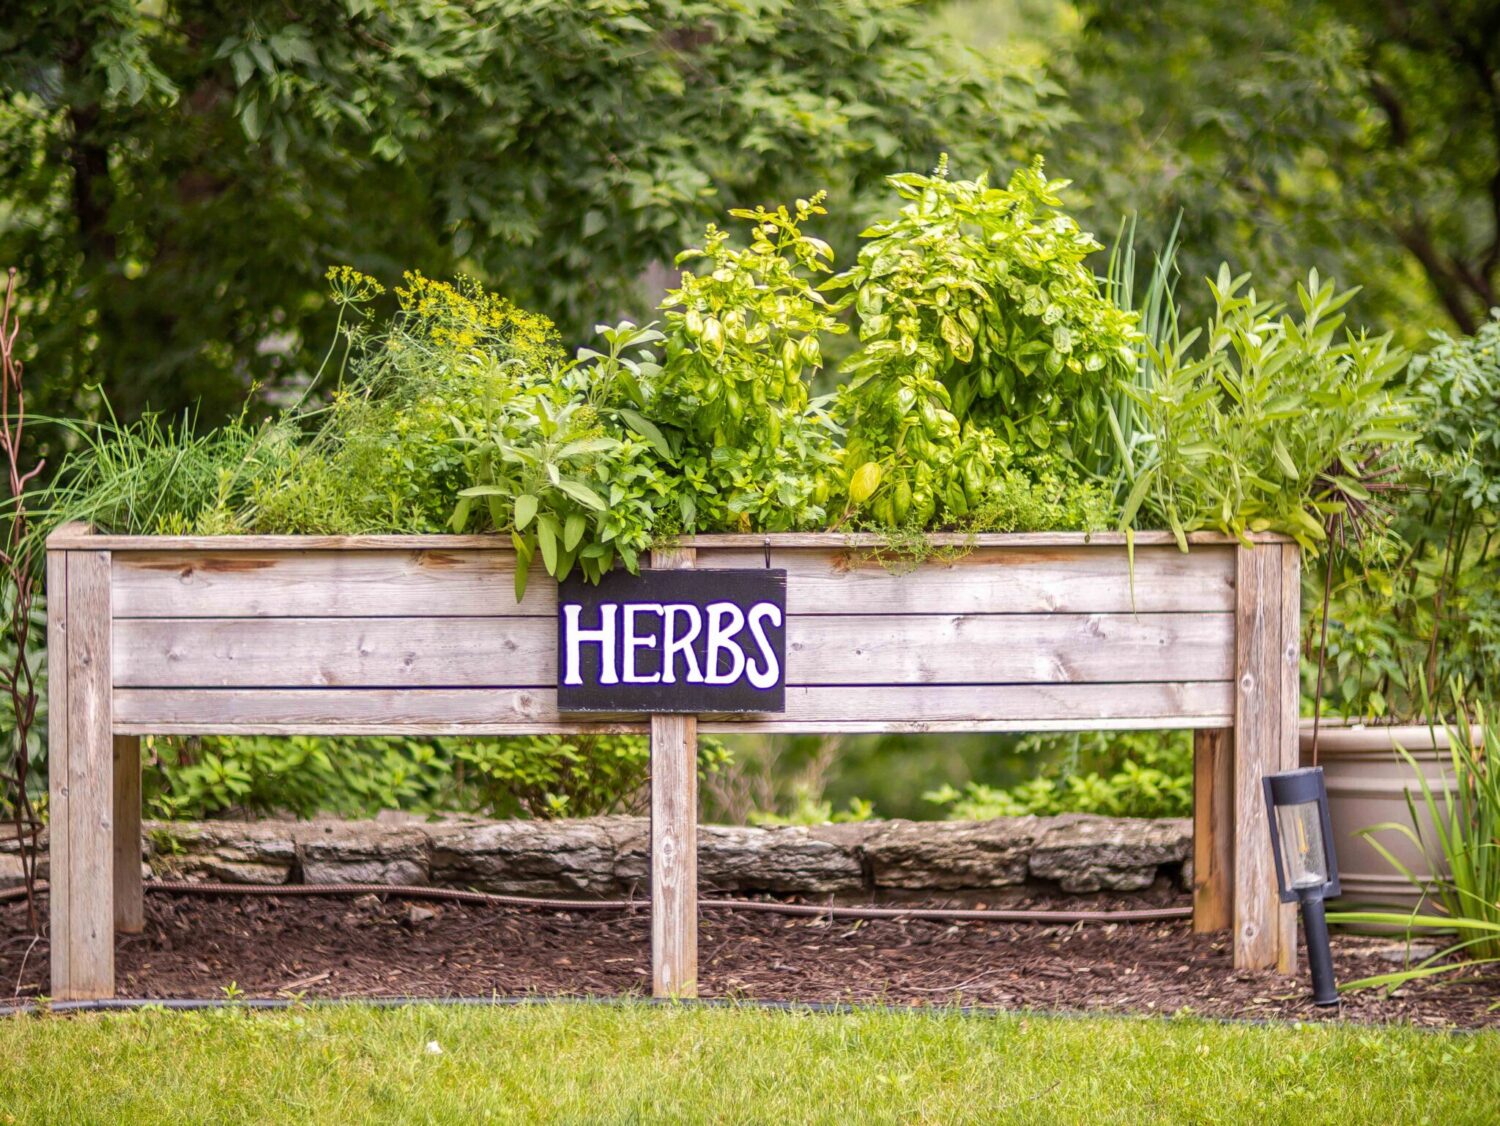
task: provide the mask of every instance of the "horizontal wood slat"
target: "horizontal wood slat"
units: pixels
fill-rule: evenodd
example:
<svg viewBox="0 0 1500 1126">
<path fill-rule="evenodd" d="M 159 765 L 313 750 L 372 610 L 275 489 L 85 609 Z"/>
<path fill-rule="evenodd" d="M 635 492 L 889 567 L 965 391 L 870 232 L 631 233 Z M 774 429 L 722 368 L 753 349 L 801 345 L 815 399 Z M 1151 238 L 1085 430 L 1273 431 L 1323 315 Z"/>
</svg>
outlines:
<svg viewBox="0 0 1500 1126">
<path fill-rule="evenodd" d="M 770 549 L 770 566 L 788 570 L 788 614 L 943 614 L 1069 612 L 1085 613 L 1230 612 L 1234 609 L 1234 551 L 1226 547 L 1204 547 L 1186 555 L 1173 548 L 1149 548 L 1136 552 L 1133 573 L 1123 548 L 1008 548 L 980 547 L 948 563 L 933 561 L 907 573 L 893 573 L 893 565 L 861 549 Z M 556 610 L 556 586 L 537 570 L 520 604 L 513 595 L 515 557 L 510 551 L 130 552 L 115 554 L 113 601 L 115 617 L 551 616 Z M 761 568 L 767 563 L 764 548 L 704 550 L 699 568 Z"/>
<path fill-rule="evenodd" d="M 788 569 L 788 614 L 891 614 L 1232 612 L 1235 604 L 1233 548 L 1203 547 L 1185 555 L 1174 548 L 1152 548 L 1136 551 L 1133 571 L 1124 548 L 1089 547 L 977 547 L 948 562 L 935 558 L 903 574 L 898 559 L 881 559 L 867 550 L 770 549 L 770 566 Z M 765 566 L 765 551 L 756 548 L 698 550 L 699 568 L 754 568 Z"/>
<path fill-rule="evenodd" d="M 520 604 L 514 596 L 515 554 L 508 551 L 362 551 L 340 552 L 312 551 L 276 552 L 128 552 L 115 554 L 113 601 L 115 617 L 222 617 L 551 616 L 556 613 L 556 585 L 546 579 L 539 564 Z"/>
<path fill-rule="evenodd" d="M 1228 727 L 1233 715 L 1233 685 L 1227 682 L 969 687 L 845 688 L 792 688 L 787 691 L 787 711 L 782 715 L 704 718 L 700 730 L 725 732 L 1014 730 L 1199 727 Z M 113 692 L 116 730 L 135 733 L 492 734 L 599 730 L 646 732 L 646 717 L 580 719 L 557 715 L 555 689 L 240 689 L 120 689 Z"/>
<path fill-rule="evenodd" d="M 788 617 L 786 681 L 788 685 L 1077 683 L 1226 680 L 1232 675 L 1233 614 L 1087 615 L 1029 615 Z M 530 687 L 555 685 L 557 635 L 551 618 L 201 619 L 118 619 L 114 631 L 114 685 L 122 687 Z"/>
<path fill-rule="evenodd" d="M 49 550 L 80 549 L 123 551 L 236 550 L 416 550 L 509 549 L 509 536 L 493 534 L 461 535 L 237 535 L 217 536 L 119 535 L 94 532 L 75 522 L 61 526 L 46 539 Z M 674 542 L 682 548 L 735 548 L 767 542 L 774 547 L 815 547 L 870 546 L 885 542 L 886 537 L 868 533 L 822 533 L 708 534 L 681 537 Z M 1125 545 L 1128 537 L 1122 532 L 1029 532 L 1021 533 L 929 533 L 925 539 L 934 546 L 978 546 Z M 1136 546 L 1177 545 L 1177 539 L 1171 531 L 1141 530 L 1133 535 Z M 1191 532 L 1184 537 L 1190 545 L 1229 545 L 1239 541 L 1218 532 Z M 1251 533 L 1245 538 L 1252 543 L 1291 543 L 1290 538 L 1276 533 Z"/>
</svg>

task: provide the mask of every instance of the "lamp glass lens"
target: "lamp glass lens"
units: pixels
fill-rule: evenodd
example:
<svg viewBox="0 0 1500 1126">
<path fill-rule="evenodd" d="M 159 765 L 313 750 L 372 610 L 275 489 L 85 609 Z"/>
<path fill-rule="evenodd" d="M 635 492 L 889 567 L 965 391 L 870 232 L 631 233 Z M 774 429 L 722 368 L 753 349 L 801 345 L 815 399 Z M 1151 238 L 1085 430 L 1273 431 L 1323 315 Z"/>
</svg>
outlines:
<svg viewBox="0 0 1500 1126">
<path fill-rule="evenodd" d="M 1328 882 L 1329 874 L 1323 837 L 1319 802 L 1314 801 L 1276 807 L 1284 872 L 1290 889 L 1302 889 L 1316 887 Z"/>
</svg>

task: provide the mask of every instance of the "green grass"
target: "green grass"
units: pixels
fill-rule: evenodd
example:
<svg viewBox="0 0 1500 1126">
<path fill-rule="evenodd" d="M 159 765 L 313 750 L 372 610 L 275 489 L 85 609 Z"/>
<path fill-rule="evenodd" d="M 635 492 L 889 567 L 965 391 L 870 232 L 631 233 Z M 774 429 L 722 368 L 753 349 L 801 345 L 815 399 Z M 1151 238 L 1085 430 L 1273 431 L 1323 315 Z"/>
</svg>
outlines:
<svg viewBox="0 0 1500 1126">
<path fill-rule="evenodd" d="M 429 1122 L 993 1122 L 1393 1122 L 1476 1123 L 1500 1120 L 1500 1033 L 1453 1035 L 1358 1027 L 1225 1025 L 1185 1019 L 978 1018 L 868 1011 L 835 1015 L 744 1009 L 661 1008 L 549 1004 L 507 1009 L 416 1007 L 402 1009 L 328 1008 L 261 1014 L 233 1011 L 0 1019 L 0 1122 L 32 1123 Z"/>
</svg>

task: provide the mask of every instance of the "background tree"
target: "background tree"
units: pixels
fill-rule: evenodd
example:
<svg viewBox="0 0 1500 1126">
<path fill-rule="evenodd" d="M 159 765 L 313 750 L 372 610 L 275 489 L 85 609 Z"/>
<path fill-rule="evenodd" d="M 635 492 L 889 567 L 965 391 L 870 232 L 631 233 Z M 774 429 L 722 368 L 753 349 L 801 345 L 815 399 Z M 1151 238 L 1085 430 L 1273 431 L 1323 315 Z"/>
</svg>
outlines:
<svg viewBox="0 0 1500 1126">
<path fill-rule="evenodd" d="M 1092 219 L 1105 224 L 1134 209 L 1159 239 L 1184 211 L 1184 273 L 1209 276 L 1221 258 L 1255 271 L 1262 288 L 1285 288 L 1311 263 L 1363 287 L 1359 319 L 1403 330 L 1414 342 L 1445 321 L 1470 334 L 1500 300 L 1500 5 L 1493 0 L 1449 0 L 1412 4 L 1396 0 L 1276 0 L 1255 4 L 1208 4 L 1190 0 L 1157 0 L 1142 4 L 1090 3 L 1079 4 L 1080 29 L 1055 33 L 1054 52 L 1075 102 L 1076 123 L 1057 146 L 1075 159 L 1069 170 L 1092 196 Z"/>
<path fill-rule="evenodd" d="M 592 3 L 519 0 L 307 0 L 17 0 L 0 28 L 0 258 L 22 269 L 34 349 L 49 358 L 32 402 L 41 413 L 97 411 L 96 383 L 121 415 L 196 408 L 206 424 L 235 408 L 252 380 L 295 385 L 332 322 L 324 313 L 322 272 L 330 262 L 348 262 L 385 278 L 408 266 L 439 276 L 463 269 L 559 320 L 566 334 L 643 304 L 635 290 L 644 271 L 693 241 L 707 216 L 826 183 L 835 213 L 852 226 L 887 172 L 931 164 L 945 148 L 964 172 L 1027 154 L 1057 118 L 1056 87 L 1017 68 L 983 60 L 928 34 L 926 6 L 898 0 L 810 0 L 731 5 L 690 0 L 600 0 Z"/>
</svg>

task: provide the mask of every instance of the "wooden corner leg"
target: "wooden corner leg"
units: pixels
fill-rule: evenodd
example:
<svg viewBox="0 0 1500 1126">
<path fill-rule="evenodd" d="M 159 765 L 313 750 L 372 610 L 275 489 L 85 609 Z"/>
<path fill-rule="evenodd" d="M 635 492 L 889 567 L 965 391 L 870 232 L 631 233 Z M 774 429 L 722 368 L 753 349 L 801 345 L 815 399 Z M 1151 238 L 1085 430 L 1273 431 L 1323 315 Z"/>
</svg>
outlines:
<svg viewBox="0 0 1500 1126">
<path fill-rule="evenodd" d="M 697 879 L 696 846 L 697 794 L 696 763 L 696 716 L 654 715 L 651 720 L 651 868 L 653 995 L 660 997 L 697 997 Z"/>
<path fill-rule="evenodd" d="M 1210 933 L 1229 930 L 1233 923 L 1233 798 L 1234 764 L 1230 729 L 1205 729 L 1194 731 L 1193 848 L 1193 932 Z"/>
<path fill-rule="evenodd" d="M 1261 779 L 1295 764 L 1298 697 L 1296 658 L 1299 629 L 1300 591 L 1295 550 L 1277 542 L 1237 550 L 1236 671 L 1236 712 L 1234 734 L 1234 905 L 1234 967 L 1294 973 L 1296 961 L 1294 907 L 1280 903 Z"/>
<path fill-rule="evenodd" d="M 114 880 L 113 878 L 115 931 L 132 934 L 142 933 L 144 927 L 143 884 L 142 880 L 141 779 L 140 737 L 115 735 L 113 741 Z"/>
<path fill-rule="evenodd" d="M 110 657 L 110 553 L 83 550 L 49 553 L 49 646 L 52 682 L 49 701 L 50 877 L 52 996 L 59 1000 L 105 999 L 114 995 L 114 923 L 113 756 Z"/>
</svg>

